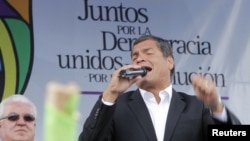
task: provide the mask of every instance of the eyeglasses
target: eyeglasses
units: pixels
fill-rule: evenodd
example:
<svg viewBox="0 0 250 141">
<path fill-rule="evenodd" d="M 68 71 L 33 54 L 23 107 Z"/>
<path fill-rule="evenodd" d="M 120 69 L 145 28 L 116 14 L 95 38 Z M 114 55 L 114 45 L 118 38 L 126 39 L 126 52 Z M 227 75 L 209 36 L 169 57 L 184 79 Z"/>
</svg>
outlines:
<svg viewBox="0 0 250 141">
<path fill-rule="evenodd" d="M 10 114 L 10 115 L 0 118 L 0 120 L 7 119 L 10 121 L 14 121 L 12 122 L 19 120 L 20 116 L 19 114 Z M 23 114 L 23 119 L 27 122 L 31 122 L 35 120 L 35 117 L 33 115 L 29 114 L 25 114 L 24 116 Z"/>
</svg>

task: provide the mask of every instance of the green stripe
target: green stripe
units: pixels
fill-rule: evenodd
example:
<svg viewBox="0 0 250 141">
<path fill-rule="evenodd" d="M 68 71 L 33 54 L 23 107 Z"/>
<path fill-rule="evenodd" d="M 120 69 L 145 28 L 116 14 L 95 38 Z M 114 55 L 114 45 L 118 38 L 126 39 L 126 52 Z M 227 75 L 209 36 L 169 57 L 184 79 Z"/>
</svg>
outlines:
<svg viewBox="0 0 250 141">
<path fill-rule="evenodd" d="M 26 78 L 28 74 L 29 70 L 31 55 L 31 42 L 30 31 L 28 26 L 24 21 L 17 19 L 6 19 L 6 23 L 8 24 L 11 34 L 12 38 L 14 42 L 14 45 L 16 49 L 17 57 L 19 66 L 18 71 L 18 77 L 19 79 L 17 93 L 20 93 L 22 90 L 25 83 Z"/>
</svg>

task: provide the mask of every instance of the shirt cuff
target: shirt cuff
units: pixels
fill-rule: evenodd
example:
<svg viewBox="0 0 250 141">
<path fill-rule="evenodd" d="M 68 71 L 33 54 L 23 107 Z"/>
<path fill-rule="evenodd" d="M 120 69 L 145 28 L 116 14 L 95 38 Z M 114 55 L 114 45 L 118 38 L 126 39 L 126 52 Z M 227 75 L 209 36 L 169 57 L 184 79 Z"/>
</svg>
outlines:
<svg viewBox="0 0 250 141">
<path fill-rule="evenodd" d="M 111 106 L 115 104 L 111 102 L 104 101 L 103 97 L 102 100 L 103 104 L 108 105 L 106 106 Z"/>
<path fill-rule="evenodd" d="M 226 122 L 228 121 L 228 119 L 225 106 L 224 107 L 222 112 L 215 112 L 213 113 L 213 117 L 221 121 Z"/>
</svg>

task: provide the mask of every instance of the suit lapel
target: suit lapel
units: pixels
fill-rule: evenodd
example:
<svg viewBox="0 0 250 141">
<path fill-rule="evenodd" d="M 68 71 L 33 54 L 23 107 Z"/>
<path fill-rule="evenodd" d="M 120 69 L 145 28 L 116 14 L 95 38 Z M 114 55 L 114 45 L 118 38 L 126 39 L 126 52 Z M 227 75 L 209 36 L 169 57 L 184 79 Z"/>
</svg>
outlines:
<svg viewBox="0 0 250 141">
<path fill-rule="evenodd" d="M 156 135 L 155 132 L 150 115 L 144 102 L 142 98 L 138 89 L 131 95 L 130 100 L 128 103 L 129 107 L 133 113 L 134 113 L 137 119 L 145 133 L 145 134 L 148 138 L 149 141 L 157 141 Z"/>
<path fill-rule="evenodd" d="M 186 104 L 185 103 L 183 100 L 183 99 L 177 92 L 173 90 L 171 103 L 170 104 L 168 115 L 167 121 L 165 129 L 164 141 L 170 141 L 170 139 L 175 129 L 175 127 L 182 112 Z"/>
</svg>

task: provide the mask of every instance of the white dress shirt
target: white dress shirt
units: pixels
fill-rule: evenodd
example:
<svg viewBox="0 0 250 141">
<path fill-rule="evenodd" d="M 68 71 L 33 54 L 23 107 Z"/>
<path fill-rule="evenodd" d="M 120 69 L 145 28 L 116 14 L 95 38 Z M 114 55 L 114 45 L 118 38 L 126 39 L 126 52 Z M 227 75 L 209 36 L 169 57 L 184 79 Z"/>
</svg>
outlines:
<svg viewBox="0 0 250 141">
<path fill-rule="evenodd" d="M 158 104 L 153 94 L 144 90 L 140 89 L 140 92 L 147 107 L 151 117 L 155 130 L 156 135 L 157 137 L 157 141 L 163 141 L 165 132 L 165 127 L 167 119 L 168 112 L 171 98 L 172 98 L 172 86 L 170 86 L 165 89 L 159 92 L 160 102 Z"/>
</svg>

